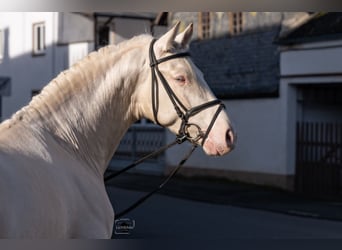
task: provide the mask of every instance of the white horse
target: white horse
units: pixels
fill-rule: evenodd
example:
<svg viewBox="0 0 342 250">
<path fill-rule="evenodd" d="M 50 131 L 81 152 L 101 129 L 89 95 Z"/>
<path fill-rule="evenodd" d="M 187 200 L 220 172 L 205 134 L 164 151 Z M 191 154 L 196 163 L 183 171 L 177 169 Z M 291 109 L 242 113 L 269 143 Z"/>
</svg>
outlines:
<svg viewBox="0 0 342 250">
<path fill-rule="evenodd" d="M 148 35 L 141 35 L 115 46 L 108 46 L 90 54 L 82 60 L 57 76 L 26 106 L 17 112 L 9 119 L 0 124 L 0 238 L 111 238 L 114 220 L 114 212 L 106 192 L 103 177 L 107 166 L 121 139 L 131 124 L 142 118 L 153 120 L 177 134 L 182 121 L 176 113 L 168 95 L 158 79 L 159 89 L 157 96 L 159 101 L 157 115 L 153 113 L 151 89 L 152 84 L 149 51 L 152 37 Z M 189 109 L 215 99 L 208 87 L 201 73 L 188 57 L 177 57 L 159 64 L 158 68 L 179 100 Z M 233 148 L 234 136 L 227 114 L 223 111 L 219 113 L 203 145 L 204 151 L 210 155 L 222 155 L 227 153 Z M 192 34 L 192 25 L 188 26 L 183 32 L 178 35 L 178 24 L 156 41 L 153 47 L 154 56 L 158 59 L 186 50 Z M 205 132 L 213 118 L 216 108 L 212 106 L 204 109 L 190 117 L 189 121 Z M 200 132 L 189 128 L 186 129 L 188 134 Z"/>
</svg>

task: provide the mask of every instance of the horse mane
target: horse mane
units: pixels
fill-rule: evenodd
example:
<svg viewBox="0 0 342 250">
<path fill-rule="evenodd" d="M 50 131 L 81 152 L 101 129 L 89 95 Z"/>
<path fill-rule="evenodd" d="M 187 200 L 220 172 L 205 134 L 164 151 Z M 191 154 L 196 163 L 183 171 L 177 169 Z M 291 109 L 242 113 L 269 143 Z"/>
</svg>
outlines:
<svg viewBox="0 0 342 250">
<path fill-rule="evenodd" d="M 124 41 L 116 45 L 108 45 L 90 53 L 85 57 L 75 63 L 70 67 L 62 72 L 46 85 L 42 89 L 40 93 L 34 96 L 28 104 L 13 114 L 11 118 L 3 122 L 10 126 L 23 119 L 32 121 L 40 117 L 41 119 L 48 113 L 54 112 L 55 109 L 59 109 L 58 103 L 74 96 L 85 86 L 87 82 L 91 81 L 100 84 L 105 71 L 109 69 L 111 65 L 120 58 L 123 53 L 128 50 L 147 42 L 153 38 L 150 35 L 144 34 L 142 35 L 136 36 L 129 40 Z M 99 68 L 103 72 L 97 72 Z M 96 64 L 96 70 L 94 70 Z"/>
</svg>

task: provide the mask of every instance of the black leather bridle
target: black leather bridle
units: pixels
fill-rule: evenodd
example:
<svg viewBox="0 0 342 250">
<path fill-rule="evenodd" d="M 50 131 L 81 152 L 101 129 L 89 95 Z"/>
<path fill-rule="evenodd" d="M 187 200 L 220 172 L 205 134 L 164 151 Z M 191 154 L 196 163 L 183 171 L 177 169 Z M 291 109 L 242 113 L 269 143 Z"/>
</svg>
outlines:
<svg viewBox="0 0 342 250">
<path fill-rule="evenodd" d="M 191 55 L 187 52 L 178 53 L 158 59 L 157 60 L 153 49 L 156 39 L 153 39 L 150 45 L 149 52 L 150 62 L 152 81 L 152 107 L 154 119 L 157 124 L 162 126 L 158 120 L 159 98 L 159 91 L 158 76 L 167 94 L 171 101 L 178 116 L 182 121 L 178 132 L 177 137 L 180 143 L 186 140 L 190 141 L 193 144 L 197 143 L 201 138 L 202 140 L 201 145 L 203 146 L 217 118 L 219 114 L 225 107 L 221 100 L 216 99 L 199 105 L 189 109 L 182 103 L 171 88 L 167 81 L 163 75 L 159 70 L 158 65 L 164 62 L 174 59 L 182 57 L 187 57 Z M 189 123 L 189 118 L 197 114 L 206 109 L 213 107 L 214 106 L 218 106 L 218 107 L 208 127 L 204 133 L 202 129 L 198 125 L 193 123 Z M 190 127 L 194 127 L 199 131 L 195 137 L 190 136 L 189 129 Z"/>
<path fill-rule="evenodd" d="M 171 101 L 178 116 L 181 120 L 181 124 L 175 140 L 169 144 L 145 156 L 122 169 L 114 173 L 108 175 L 103 179 L 106 182 L 134 167 L 138 165 L 147 159 L 156 156 L 162 152 L 177 144 L 181 144 L 185 141 L 191 142 L 192 147 L 188 153 L 183 158 L 178 165 L 161 184 L 124 210 L 114 216 L 118 219 L 140 205 L 148 198 L 165 186 L 169 180 L 173 177 L 189 158 L 196 148 L 200 139 L 202 139 L 201 145 L 203 146 L 219 114 L 225 107 L 221 100 L 216 99 L 199 105 L 189 109 L 181 102 L 169 85 L 165 78 L 160 71 L 158 67 L 159 64 L 176 58 L 185 57 L 191 55 L 187 52 L 177 53 L 157 60 L 153 48 L 156 39 L 153 39 L 150 45 L 149 52 L 152 81 L 152 107 L 154 119 L 157 124 L 162 126 L 158 120 L 159 100 L 159 91 L 158 76 L 163 86 Z M 189 118 L 196 115 L 200 112 L 214 106 L 218 106 L 217 110 L 216 110 L 208 127 L 204 133 L 200 126 L 193 123 L 189 123 Z M 189 127 L 194 127 L 198 130 L 198 134 L 194 137 L 190 136 Z"/>
</svg>

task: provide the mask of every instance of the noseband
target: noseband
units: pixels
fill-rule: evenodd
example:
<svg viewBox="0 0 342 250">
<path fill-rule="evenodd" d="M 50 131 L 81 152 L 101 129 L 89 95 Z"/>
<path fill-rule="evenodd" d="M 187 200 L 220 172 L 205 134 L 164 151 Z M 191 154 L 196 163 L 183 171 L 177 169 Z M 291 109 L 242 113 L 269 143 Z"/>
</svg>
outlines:
<svg viewBox="0 0 342 250">
<path fill-rule="evenodd" d="M 221 100 L 216 99 L 199 105 L 189 109 L 182 103 L 171 88 L 167 81 L 157 66 L 161 63 L 177 58 L 190 56 L 189 52 L 184 52 L 175 54 L 161 58 L 157 60 L 153 48 L 156 39 L 153 39 L 150 45 L 149 52 L 150 63 L 152 79 L 152 107 L 154 119 L 157 124 L 161 125 L 158 120 L 159 100 L 159 86 L 157 76 L 158 76 L 168 96 L 171 101 L 178 116 L 182 121 L 177 135 L 177 139 L 178 143 L 182 143 L 186 140 L 190 141 L 192 144 L 196 144 L 201 138 L 202 140 L 201 146 L 203 146 L 221 110 L 225 108 L 225 107 Z M 218 106 L 218 107 L 208 127 L 205 132 L 205 134 L 199 125 L 193 123 L 189 123 L 189 118 L 197 114 L 206 109 L 213 107 L 214 106 Z M 195 137 L 191 137 L 189 130 L 190 127 L 197 129 L 198 133 Z"/>
</svg>

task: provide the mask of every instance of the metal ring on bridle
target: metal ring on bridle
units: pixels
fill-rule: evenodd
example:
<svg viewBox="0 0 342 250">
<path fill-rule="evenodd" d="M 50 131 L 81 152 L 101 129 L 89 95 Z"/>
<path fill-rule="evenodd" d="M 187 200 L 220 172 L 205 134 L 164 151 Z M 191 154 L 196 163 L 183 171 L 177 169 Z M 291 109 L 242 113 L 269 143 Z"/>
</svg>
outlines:
<svg viewBox="0 0 342 250">
<path fill-rule="evenodd" d="M 186 123 L 184 127 L 184 129 L 183 133 L 186 135 L 186 139 L 192 143 L 195 144 L 201 139 L 204 137 L 204 134 L 199 125 L 192 123 Z M 197 129 L 195 136 L 192 136 L 190 131 L 188 129 L 192 127 L 196 127 L 194 128 Z"/>
</svg>

